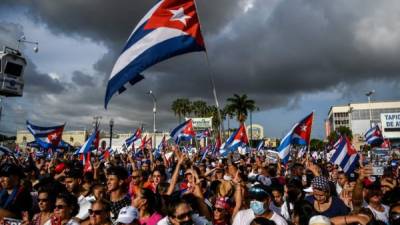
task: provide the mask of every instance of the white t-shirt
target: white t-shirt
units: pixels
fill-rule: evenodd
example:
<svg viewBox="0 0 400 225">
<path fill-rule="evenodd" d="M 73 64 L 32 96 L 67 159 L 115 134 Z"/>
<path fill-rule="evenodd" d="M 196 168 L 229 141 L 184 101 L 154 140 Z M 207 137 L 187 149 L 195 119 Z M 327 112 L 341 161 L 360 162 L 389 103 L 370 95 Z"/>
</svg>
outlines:
<svg viewBox="0 0 400 225">
<path fill-rule="evenodd" d="M 79 218 L 80 220 L 84 220 L 88 218 L 89 216 L 89 212 L 88 212 L 91 207 L 91 202 L 85 197 L 81 195 L 80 195 L 78 199 L 78 203 L 80 207 L 78 214 L 75 217 Z"/>
<path fill-rule="evenodd" d="M 242 210 L 238 212 L 234 218 L 232 225 L 249 225 L 255 217 L 256 217 L 254 213 L 251 209 L 246 209 L 248 210 Z M 273 212 L 272 218 L 268 219 L 273 221 L 278 225 L 287 225 L 287 222 L 280 216 L 277 213 Z"/>
<path fill-rule="evenodd" d="M 380 212 L 368 205 L 368 207 L 372 212 L 375 217 L 376 220 L 378 220 L 382 221 L 387 224 L 389 224 L 389 213 L 390 207 L 387 206 L 382 204 L 382 205 L 384 209 L 384 211 L 382 212 Z"/>
<path fill-rule="evenodd" d="M 290 217 L 288 206 L 289 206 L 291 211 L 293 211 L 294 207 L 294 204 L 292 203 L 287 203 L 285 200 L 281 208 L 281 213 L 280 215 L 285 219 L 288 221 L 291 221 L 291 215 Z"/>
</svg>

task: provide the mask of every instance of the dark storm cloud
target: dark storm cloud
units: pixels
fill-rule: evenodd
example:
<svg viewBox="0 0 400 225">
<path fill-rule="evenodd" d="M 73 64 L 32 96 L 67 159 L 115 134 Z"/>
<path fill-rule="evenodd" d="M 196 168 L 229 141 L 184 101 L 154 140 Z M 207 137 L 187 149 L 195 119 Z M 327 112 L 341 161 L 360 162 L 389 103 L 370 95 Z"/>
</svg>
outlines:
<svg viewBox="0 0 400 225">
<path fill-rule="evenodd" d="M 74 71 L 72 76 L 72 80 L 76 85 L 81 86 L 94 86 L 94 82 L 93 77 L 80 71 Z"/>
<path fill-rule="evenodd" d="M 399 79 L 400 65 L 397 61 L 400 57 L 400 2 L 396 0 L 338 0 L 334 1 L 300 0 L 221 0 L 215 1 L 197 0 L 198 8 L 207 45 L 211 68 L 215 76 L 218 94 L 222 105 L 227 97 L 235 93 L 245 93 L 255 100 L 261 109 L 268 109 L 285 106 L 295 107 L 303 94 L 336 89 L 350 89 L 353 85 L 370 80 L 381 80 L 388 82 Z M 52 108 L 52 114 L 62 113 L 79 117 L 79 113 L 91 113 L 102 110 L 105 86 L 113 64 L 130 32 L 140 19 L 156 1 L 145 0 L 99 1 L 38 0 L 33 4 L 28 1 L 19 1 L 18 5 L 27 7 L 27 13 L 39 23 L 47 24 L 51 31 L 76 38 L 85 37 L 104 44 L 110 50 L 93 66 L 98 72 L 95 76 L 97 85 L 74 91 L 70 96 L 60 96 L 60 101 L 79 106 L 82 110 L 72 110 L 64 105 Z M 166 127 L 172 119 L 170 108 L 171 102 L 178 97 L 186 97 L 213 102 L 209 78 L 210 72 L 203 53 L 192 53 L 165 61 L 144 72 L 146 79 L 128 90 L 123 95 L 112 97 L 110 108 L 105 114 L 133 120 L 151 121 L 151 99 L 144 93 L 151 88 L 157 95 L 160 112 L 160 119 Z M 84 79 L 89 77 L 75 75 L 71 79 L 76 83 L 78 78 Z M 6 1 L 7 5 L 14 3 Z"/>
</svg>

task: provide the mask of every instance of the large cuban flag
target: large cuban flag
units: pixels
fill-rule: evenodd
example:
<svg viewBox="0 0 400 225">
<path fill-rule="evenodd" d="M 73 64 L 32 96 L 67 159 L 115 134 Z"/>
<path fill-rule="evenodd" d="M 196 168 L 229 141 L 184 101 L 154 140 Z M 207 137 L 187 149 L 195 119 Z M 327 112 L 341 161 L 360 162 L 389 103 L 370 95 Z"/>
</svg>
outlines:
<svg viewBox="0 0 400 225">
<path fill-rule="evenodd" d="M 205 51 L 205 46 L 201 33 L 199 20 L 197 14 L 194 0 L 161 0 L 146 14 L 135 28 L 129 38 L 121 54 L 117 60 L 112 70 L 107 87 L 105 99 L 105 108 L 113 95 L 117 92 L 121 93 L 127 89 L 123 86 L 128 83 L 134 84 L 138 82 L 143 78 L 140 73 L 155 64 L 172 57 L 189 52 L 200 51 Z"/>
<path fill-rule="evenodd" d="M 57 126 L 46 127 L 40 126 L 35 125 L 28 121 L 26 121 L 27 128 L 30 133 L 34 136 L 35 140 L 36 143 L 41 147 L 46 149 L 51 148 L 56 148 L 59 144 L 62 139 L 62 135 L 64 128 L 65 124 Z"/>
<path fill-rule="evenodd" d="M 279 152 L 279 156 L 283 161 L 283 163 L 287 163 L 289 159 L 290 153 L 290 148 L 291 148 L 293 144 L 302 145 L 309 145 L 312 127 L 313 117 L 313 113 L 311 113 L 302 120 L 294 125 L 290 131 L 282 140 L 278 148 L 277 149 L 278 154 Z"/>
<path fill-rule="evenodd" d="M 96 140 L 96 137 L 97 131 L 94 131 L 89 137 L 85 143 L 84 144 L 79 150 L 74 153 L 77 154 L 85 154 L 91 152 L 92 148 L 93 150 L 92 145 L 93 145 L 95 140 Z"/>
<path fill-rule="evenodd" d="M 339 165 L 342 170 L 346 173 L 350 173 L 353 172 L 359 159 L 359 156 L 356 150 L 349 139 L 346 137 L 341 137 L 334 146 L 335 150 L 335 151 L 330 159 L 330 161 L 334 164 Z"/>
<path fill-rule="evenodd" d="M 382 134 L 382 133 L 378 125 L 375 126 L 371 128 L 366 132 L 364 136 L 366 141 L 369 145 L 374 145 L 378 146 L 382 144 L 384 140 Z"/>
<path fill-rule="evenodd" d="M 242 147 L 248 145 L 249 143 L 244 124 L 241 124 L 239 128 L 233 133 L 221 147 L 220 151 L 220 155 L 225 156 L 229 154 L 229 152 L 232 152 L 236 150 L 240 147 Z"/>
<path fill-rule="evenodd" d="M 193 124 L 192 119 L 189 119 L 181 124 L 175 128 L 174 128 L 170 134 L 171 138 L 172 137 L 176 144 L 177 144 L 182 140 L 186 141 L 191 140 L 194 136 L 195 138 L 196 134 L 193 128 Z"/>
<path fill-rule="evenodd" d="M 138 128 L 132 136 L 125 140 L 125 143 L 124 141 L 123 147 L 128 148 L 137 140 L 139 140 L 141 137 L 142 132 L 141 128 Z"/>
</svg>

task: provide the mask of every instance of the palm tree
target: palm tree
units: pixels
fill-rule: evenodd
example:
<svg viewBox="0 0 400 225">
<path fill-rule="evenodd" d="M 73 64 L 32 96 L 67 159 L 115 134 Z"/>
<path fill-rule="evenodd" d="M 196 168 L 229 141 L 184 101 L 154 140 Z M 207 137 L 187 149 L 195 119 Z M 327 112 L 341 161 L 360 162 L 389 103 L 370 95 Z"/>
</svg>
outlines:
<svg viewBox="0 0 400 225">
<path fill-rule="evenodd" d="M 192 102 L 192 106 L 193 112 L 196 117 L 205 117 L 207 115 L 208 107 L 207 103 L 204 101 L 199 100 L 197 101 Z"/>
<path fill-rule="evenodd" d="M 222 115 L 224 116 L 223 120 L 227 119 L 228 131 L 228 136 L 230 136 L 230 119 L 232 119 L 234 115 L 234 109 L 230 106 L 232 105 L 226 105 L 222 111 L 223 111 Z"/>
<path fill-rule="evenodd" d="M 177 99 L 173 101 L 171 108 L 175 115 L 176 116 L 178 116 L 179 123 L 181 123 L 182 112 L 182 108 L 181 99 Z"/>
<path fill-rule="evenodd" d="M 186 98 L 182 98 L 181 100 L 182 110 L 182 114 L 184 117 L 189 116 L 192 112 L 192 104 L 190 100 Z"/>
<path fill-rule="evenodd" d="M 243 123 L 247 118 L 248 114 L 248 111 L 254 111 L 256 107 L 255 105 L 255 101 L 250 99 L 249 100 L 246 94 L 244 94 L 239 96 L 238 94 L 234 94 L 234 96 L 227 99 L 229 103 L 227 107 L 231 108 L 236 116 L 239 123 Z"/>
<path fill-rule="evenodd" d="M 221 121 L 220 120 L 218 115 L 218 111 L 217 107 L 213 105 L 214 106 L 208 106 L 207 109 L 207 113 L 204 115 L 208 117 L 213 117 L 212 122 L 213 130 L 219 130 Z M 225 119 L 222 110 L 220 110 L 221 116 L 222 118 L 220 119 L 224 120 Z"/>
</svg>

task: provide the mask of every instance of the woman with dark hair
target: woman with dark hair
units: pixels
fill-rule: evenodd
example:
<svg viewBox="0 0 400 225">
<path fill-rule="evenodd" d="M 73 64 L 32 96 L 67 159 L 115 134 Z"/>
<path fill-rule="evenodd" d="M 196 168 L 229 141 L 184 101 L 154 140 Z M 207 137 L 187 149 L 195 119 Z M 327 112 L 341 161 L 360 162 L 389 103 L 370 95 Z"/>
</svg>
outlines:
<svg viewBox="0 0 400 225">
<path fill-rule="evenodd" d="M 329 180 L 325 177 L 321 176 L 317 176 L 312 180 L 311 184 L 313 191 L 313 195 L 306 197 L 306 200 L 310 202 L 313 206 L 317 214 L 325 216 L 329 218 L 346 215 L 349 213 L 349 209 L 339 197 L 332 196 L 330 189 Z"/>
<path fill-rule="evenodd" d="M 313 205 L 311 205 L 308 201 L 302 200 L 301 200 L 294 204 L 293 214 L 292 215 L 292 220 L 293 224 L 298 225 L 308 225 L 310 218 L 316 215 Z"/>
<path fill-rule="evenodd" d="M 153 191 L 153 193 L 156 193 L 157 187 L 160 183 L 164 182 L 166 178 L 165 169 L 163 166 L 158 166 L 152 171 L 151 176 L 149 182 L 147 182 L 144 186 L 144 188 L 149 189 Z"/>
<path fill-rule="evenodd" d="M 52 216 L 53 216 L 53 212 L 55 205 L 56 198 L 55 197 L 50 191 L 44 190 L 39 190 L 38 195 L 38 207 L 40 211 L 33 216 L 32 223 L 30 224 L 39 225 L 43 225 L 50 221 Z"/>
<path fill-rule="evenodd" d="M 162 215 L 160 214 L 158 209 L 160 204 L 158 204 L 157 197 L 151 190 L 145 188 L 140 190 L 132 201 L 132 206 L 138 209 L 139 213 L 139 220 L 140 224 L 152 225 L 156 225 L 158 221 L 162 219 Z"/>
<path fill-rule="evenodd" d="M 69 193 L 61 193 L 57 195 L 55 204 L 54 215 L 52 218 L 51 224 L 73 225 L 79 225 L 79 223 L 75 220 L 73 218 L 79 211 L 79 205 L 76 197 L 73 195 Z"/>
<path fill-rule="evenodd" d="M 367 189 L 367 193 L 365 197 L 365 199 L 368 204 L 367 208 L 369 208 L 372 212 L 376 220 L 384 221 L 387 225 L 389 222 L 389 211 L 390 207 L 386 205 L 382 204 L 382 201 L 383 193 L 380 185 L 378 183 L 376 184 L 370 185 Z"/>
</svg>

